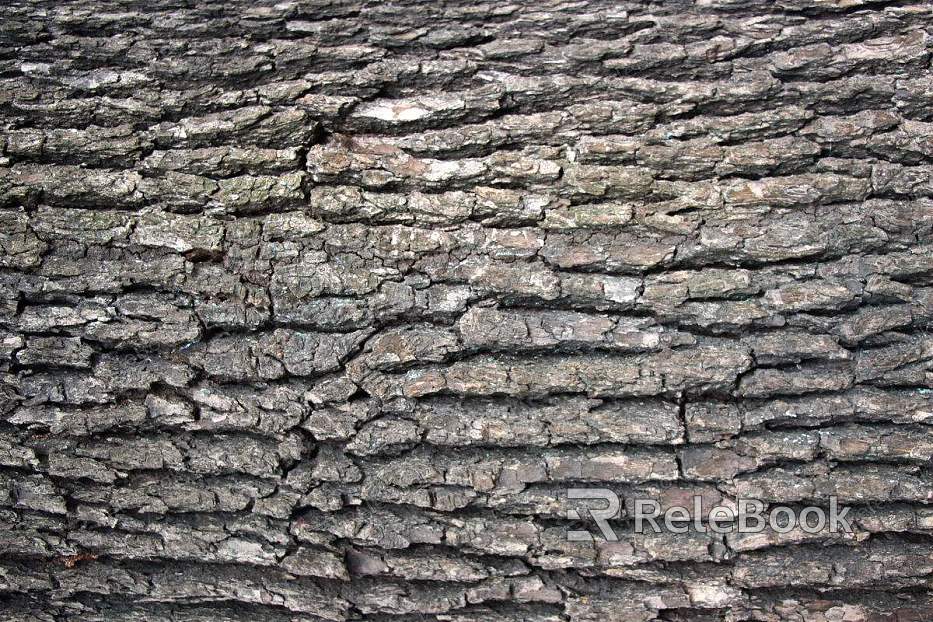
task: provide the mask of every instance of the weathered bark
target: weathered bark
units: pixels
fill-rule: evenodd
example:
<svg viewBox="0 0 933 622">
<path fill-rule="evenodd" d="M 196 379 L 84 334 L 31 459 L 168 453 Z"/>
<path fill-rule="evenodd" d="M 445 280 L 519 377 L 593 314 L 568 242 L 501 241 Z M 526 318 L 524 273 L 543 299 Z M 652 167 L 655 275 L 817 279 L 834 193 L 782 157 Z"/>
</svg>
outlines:
<svg viewBox="0 0 933 622">
<path fill-rule="evenodd" d="M 933 79 L 929 4 L 859 0 L 702 1 L 662 3 L 530 0 L 506 4 L 325 1 L 35 2 L 0 7 L 0 610 L 0 620 L 292 621 L 361 619 L 391 621 L 902 621 L 933 618 L 933 428 Z M 853 509 L 855 533 L 633 534 L 629 526 L 635 497 L 675 506 L 695 494 L 711 504 L 753 496 L 773 506 L 827 505 L 832 495 Z M 622 495 L 621 541 L 568 542 L 568 487 L 605 486 Z"/>
</svg>

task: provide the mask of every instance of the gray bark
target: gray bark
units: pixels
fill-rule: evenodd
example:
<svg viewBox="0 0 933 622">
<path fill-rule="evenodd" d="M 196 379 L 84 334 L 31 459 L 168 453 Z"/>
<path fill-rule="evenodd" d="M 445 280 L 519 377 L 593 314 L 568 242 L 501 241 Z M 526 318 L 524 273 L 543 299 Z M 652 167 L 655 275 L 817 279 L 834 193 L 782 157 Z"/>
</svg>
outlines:
<svg viewBox="0 0 933 622">
<path fill-rule="evenodd" d="M 831 0 L 627 2 L 360 2 L 354 1 L 52 2 L 33 0 L 0 9 L 0 621 L 298 621 L 836 621 L 929 620 L 933 614 L 933 337 L 933 9 L 926 3 Z M 711 505 L 750 496 L 775 506 L 827 506 L 831 496 L 852 508 L 854 533 L 631 533 L 633 499 L 654 499 L 666 509 L 696 495 Z M 567 542 L 566 531 L 592 525 L 568 519 L 568 487 L 609 487 L 623 498 L 619 541 Z"/>
</svg>

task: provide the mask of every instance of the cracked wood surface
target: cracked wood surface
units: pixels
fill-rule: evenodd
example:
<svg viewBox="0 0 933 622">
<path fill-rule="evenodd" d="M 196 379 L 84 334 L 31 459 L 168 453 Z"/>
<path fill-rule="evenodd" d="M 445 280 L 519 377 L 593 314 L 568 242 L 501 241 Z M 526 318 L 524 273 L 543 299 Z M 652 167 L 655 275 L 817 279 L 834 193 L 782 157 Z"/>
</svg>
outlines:
<svg viewBox="0 0 933 622">
<path fill-rule="evenodd" d="M 933 225 L 933 9 L 925 3 L 860 0 L 686 0 L 662 3 L 581 1 L 390 3 L 337 0 L 59 3 L 33 0 L 0 7 L 0 621 L 103 621 L 650 622 L 920 622 L 933 619 Z M 852 507 L 853 533 L 631 533 L 633 499 L 688 506 L 697 495 L 706 507 L 750 497 L 777 505 L 827 507 L 831 496 Z M 609 487 L 623 498 L 619 541 L 567 542 L 568 487 Z"/>
</svg>

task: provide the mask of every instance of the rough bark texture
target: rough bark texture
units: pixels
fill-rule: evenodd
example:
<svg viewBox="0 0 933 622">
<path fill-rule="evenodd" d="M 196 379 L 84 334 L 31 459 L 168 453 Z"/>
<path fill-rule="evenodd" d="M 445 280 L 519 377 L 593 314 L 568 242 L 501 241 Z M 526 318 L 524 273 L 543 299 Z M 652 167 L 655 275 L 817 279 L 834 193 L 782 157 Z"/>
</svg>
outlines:
<svg viewBox="0 0 933 622">
<path fill-rule="evenodd" d="M 0 605 L 2 621 L 532 621 L 919 621 L 933 619 L 933 428 L 933 80 L 929 5 L 859 0 L 702 1 L 664 3 L 528 0 L 513 3 L 247 2 L 36 2 L 0 8 Z M 620 516 L 620 542 L 567 543 L 567 487 L 600 486 L 670 506 L 698 494 L 711 504 L 747 495 L 774 504 L 825 505 L 832 494 L 854 509 L 853 534 L 632 534 Z"/>
</svg>

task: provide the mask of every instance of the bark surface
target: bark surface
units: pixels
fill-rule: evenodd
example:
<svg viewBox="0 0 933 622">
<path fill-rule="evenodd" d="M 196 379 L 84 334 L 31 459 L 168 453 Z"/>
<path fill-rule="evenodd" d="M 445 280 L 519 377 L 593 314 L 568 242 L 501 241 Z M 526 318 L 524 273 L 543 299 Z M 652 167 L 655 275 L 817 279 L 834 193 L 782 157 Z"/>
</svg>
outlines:
<svg viewBox="0 0 933 622">
<path fill-rule="evenodd" d="M 155 622 L 372 620 L 377 622 L 920 621 L 933 619 L 933 336 L 933 10 L 927 3 L 827 0 L 640 2 L 559 1 L 396 3 L 341 1 L 35 2 L 0 7 L 0 621 L 23 622 L 133 620 Z M 696 494 L 710 506 L 748 496 L 778 505 L 827 507 L 832 496 L 852 508 L 854 533 L 631 533 L 631 509 L 637 497 L 680 506 Z M 612 488 L 624 499 L 618 541 L 567 542 L 566 531 L 595 525 L 568 519 L 568 487 Z"/>
</svg>

